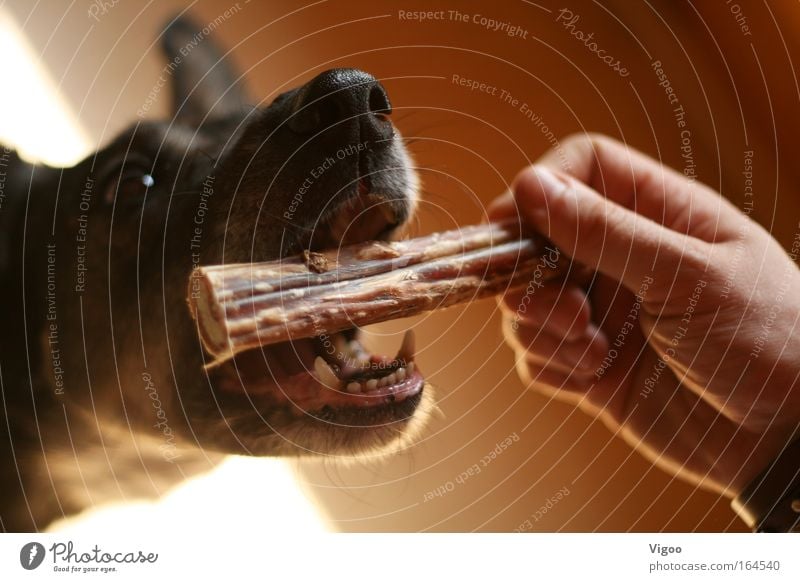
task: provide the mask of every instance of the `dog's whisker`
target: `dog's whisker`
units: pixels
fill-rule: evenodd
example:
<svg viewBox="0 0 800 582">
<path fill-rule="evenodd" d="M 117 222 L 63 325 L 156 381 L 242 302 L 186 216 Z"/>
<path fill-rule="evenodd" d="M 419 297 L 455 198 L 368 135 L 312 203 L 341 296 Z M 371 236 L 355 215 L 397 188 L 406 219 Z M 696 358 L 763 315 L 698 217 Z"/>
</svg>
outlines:
<svg viewBox="0 0 800 582">
<path fill-rule="evenodd" d="M 403 131 L 403 135 L 407 134 L 417 137 L 427 137 L 423 135 L 426 131 L 441 129 L 448 127 L 453 127 L 457 125 L 455 121 L 446 121 L 442 120 L 431 123 L 426 124 L 418 128 L 414 131 Z"/>
<path fill-rule="evenodd" d="M 406 146 L 425 143 L 425 138 L 418 136 L 409 137 L 403 136 L 402 139 Z"/>
</svg>

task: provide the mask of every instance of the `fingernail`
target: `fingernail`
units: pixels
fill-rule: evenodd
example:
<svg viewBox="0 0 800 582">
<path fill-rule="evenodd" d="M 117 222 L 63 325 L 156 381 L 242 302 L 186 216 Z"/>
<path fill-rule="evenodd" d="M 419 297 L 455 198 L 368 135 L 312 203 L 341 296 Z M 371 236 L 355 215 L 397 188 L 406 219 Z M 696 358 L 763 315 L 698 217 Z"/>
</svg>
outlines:
<svg viewBox="0 0 800 582">
<path fill-rule="evenodd" d="M 566 189 L 567 185 L 564 181 L 557 177 L 550 169 L 545 166 L 534 166 L 535 173 L 541 184 L 542 189 L 547 192 L 547 196 L 558 195 L 560 194 Z"/>
</svg>

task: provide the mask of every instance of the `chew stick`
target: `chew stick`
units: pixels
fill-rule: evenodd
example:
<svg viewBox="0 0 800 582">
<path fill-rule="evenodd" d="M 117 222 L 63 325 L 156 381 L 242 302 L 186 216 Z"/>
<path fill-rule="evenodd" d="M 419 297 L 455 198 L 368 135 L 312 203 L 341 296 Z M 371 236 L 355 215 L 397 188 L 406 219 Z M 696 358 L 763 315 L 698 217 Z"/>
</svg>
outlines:
<svg viewBox="0 0 800 582">
<path fill-rule="evenodd" d="M 520 233 L 518 225 L 494 223 L 469 227 L 399 242 L 369 241 L 322 253 L 305 252 L 301 255 L 272 262 L 201 267 L 194 272 L 190 286 L 189 302 L 205 348 L 220 362 L 242 351 L 273 343 L 333 333 L 351 328 L 413 315 L 485 297 L 505 290 L 527 285 L 534 277 L 538 284 L 562 274 L 565 262 L 560 253 L 539 236 Z"/>
</svg>

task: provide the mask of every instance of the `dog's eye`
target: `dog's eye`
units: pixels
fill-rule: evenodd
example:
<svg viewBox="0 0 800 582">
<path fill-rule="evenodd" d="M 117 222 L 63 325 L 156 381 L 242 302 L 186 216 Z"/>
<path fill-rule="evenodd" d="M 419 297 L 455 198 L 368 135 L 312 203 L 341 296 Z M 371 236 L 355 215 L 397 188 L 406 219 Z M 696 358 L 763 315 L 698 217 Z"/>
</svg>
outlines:
<svg viewBox="0 0 800 582">
<path fill-rule="evenodd" d="M 118 179 L 110 182 L 107 187 L 105 193 L 105 202 L 108 204 L 113 204 L 115 199 L 121 203 L 125 203 L 140 202 L 144 197 L 148 189 L 155 185 L 155 180 L 151 174 L 138 170 L 125 170 L 120 175 Z"/>
</svg>

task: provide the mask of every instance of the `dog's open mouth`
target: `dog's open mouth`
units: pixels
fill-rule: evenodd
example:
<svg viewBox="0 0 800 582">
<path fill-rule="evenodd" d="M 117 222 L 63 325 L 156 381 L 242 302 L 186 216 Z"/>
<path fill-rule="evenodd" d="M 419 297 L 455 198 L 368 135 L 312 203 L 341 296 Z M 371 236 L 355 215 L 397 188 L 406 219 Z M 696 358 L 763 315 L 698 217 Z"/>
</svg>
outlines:
<svg viewBox="0 0 800 582">
<path fill-rule="evenodd" d="M 315 226 L 307 243 L 307 248 L 314 251 L 320 251 L 369 240 L 388 240 L 399 225 L 391 202 L 381 195 L 372 192 L 368 178 L 361 178 L 358 183 L 356 194 L 348 197 L 324 213 Z"/>
<path fill-rule="evenodd" d="M 217 386 L 228 393 L 243 393 L 254 402 L 262 402 L 274 406 L 283 405 L 295 414 L 309 414 L 326 420 L 365 425 L 386 421 L 401 420 L 411 416 L 419 400 L 425 381 L 414 360 L 415 344 L 413 332 L 406 332 L 395 357 L 369 353 L 359 341 L 359 330 L 353 329 L 331 334 L 320 328 L 316 337 L 276 343 L 241 353 L 209 371 Z M 312 250 L 331 250 L 347 244 L 370 240 L 388 240 L 400 224 L 390 203 L 384 196 L 370 192 L 367 184 L 362 180 L 354 194 L 321 218 L 307 244 Z"/>
</svg>

